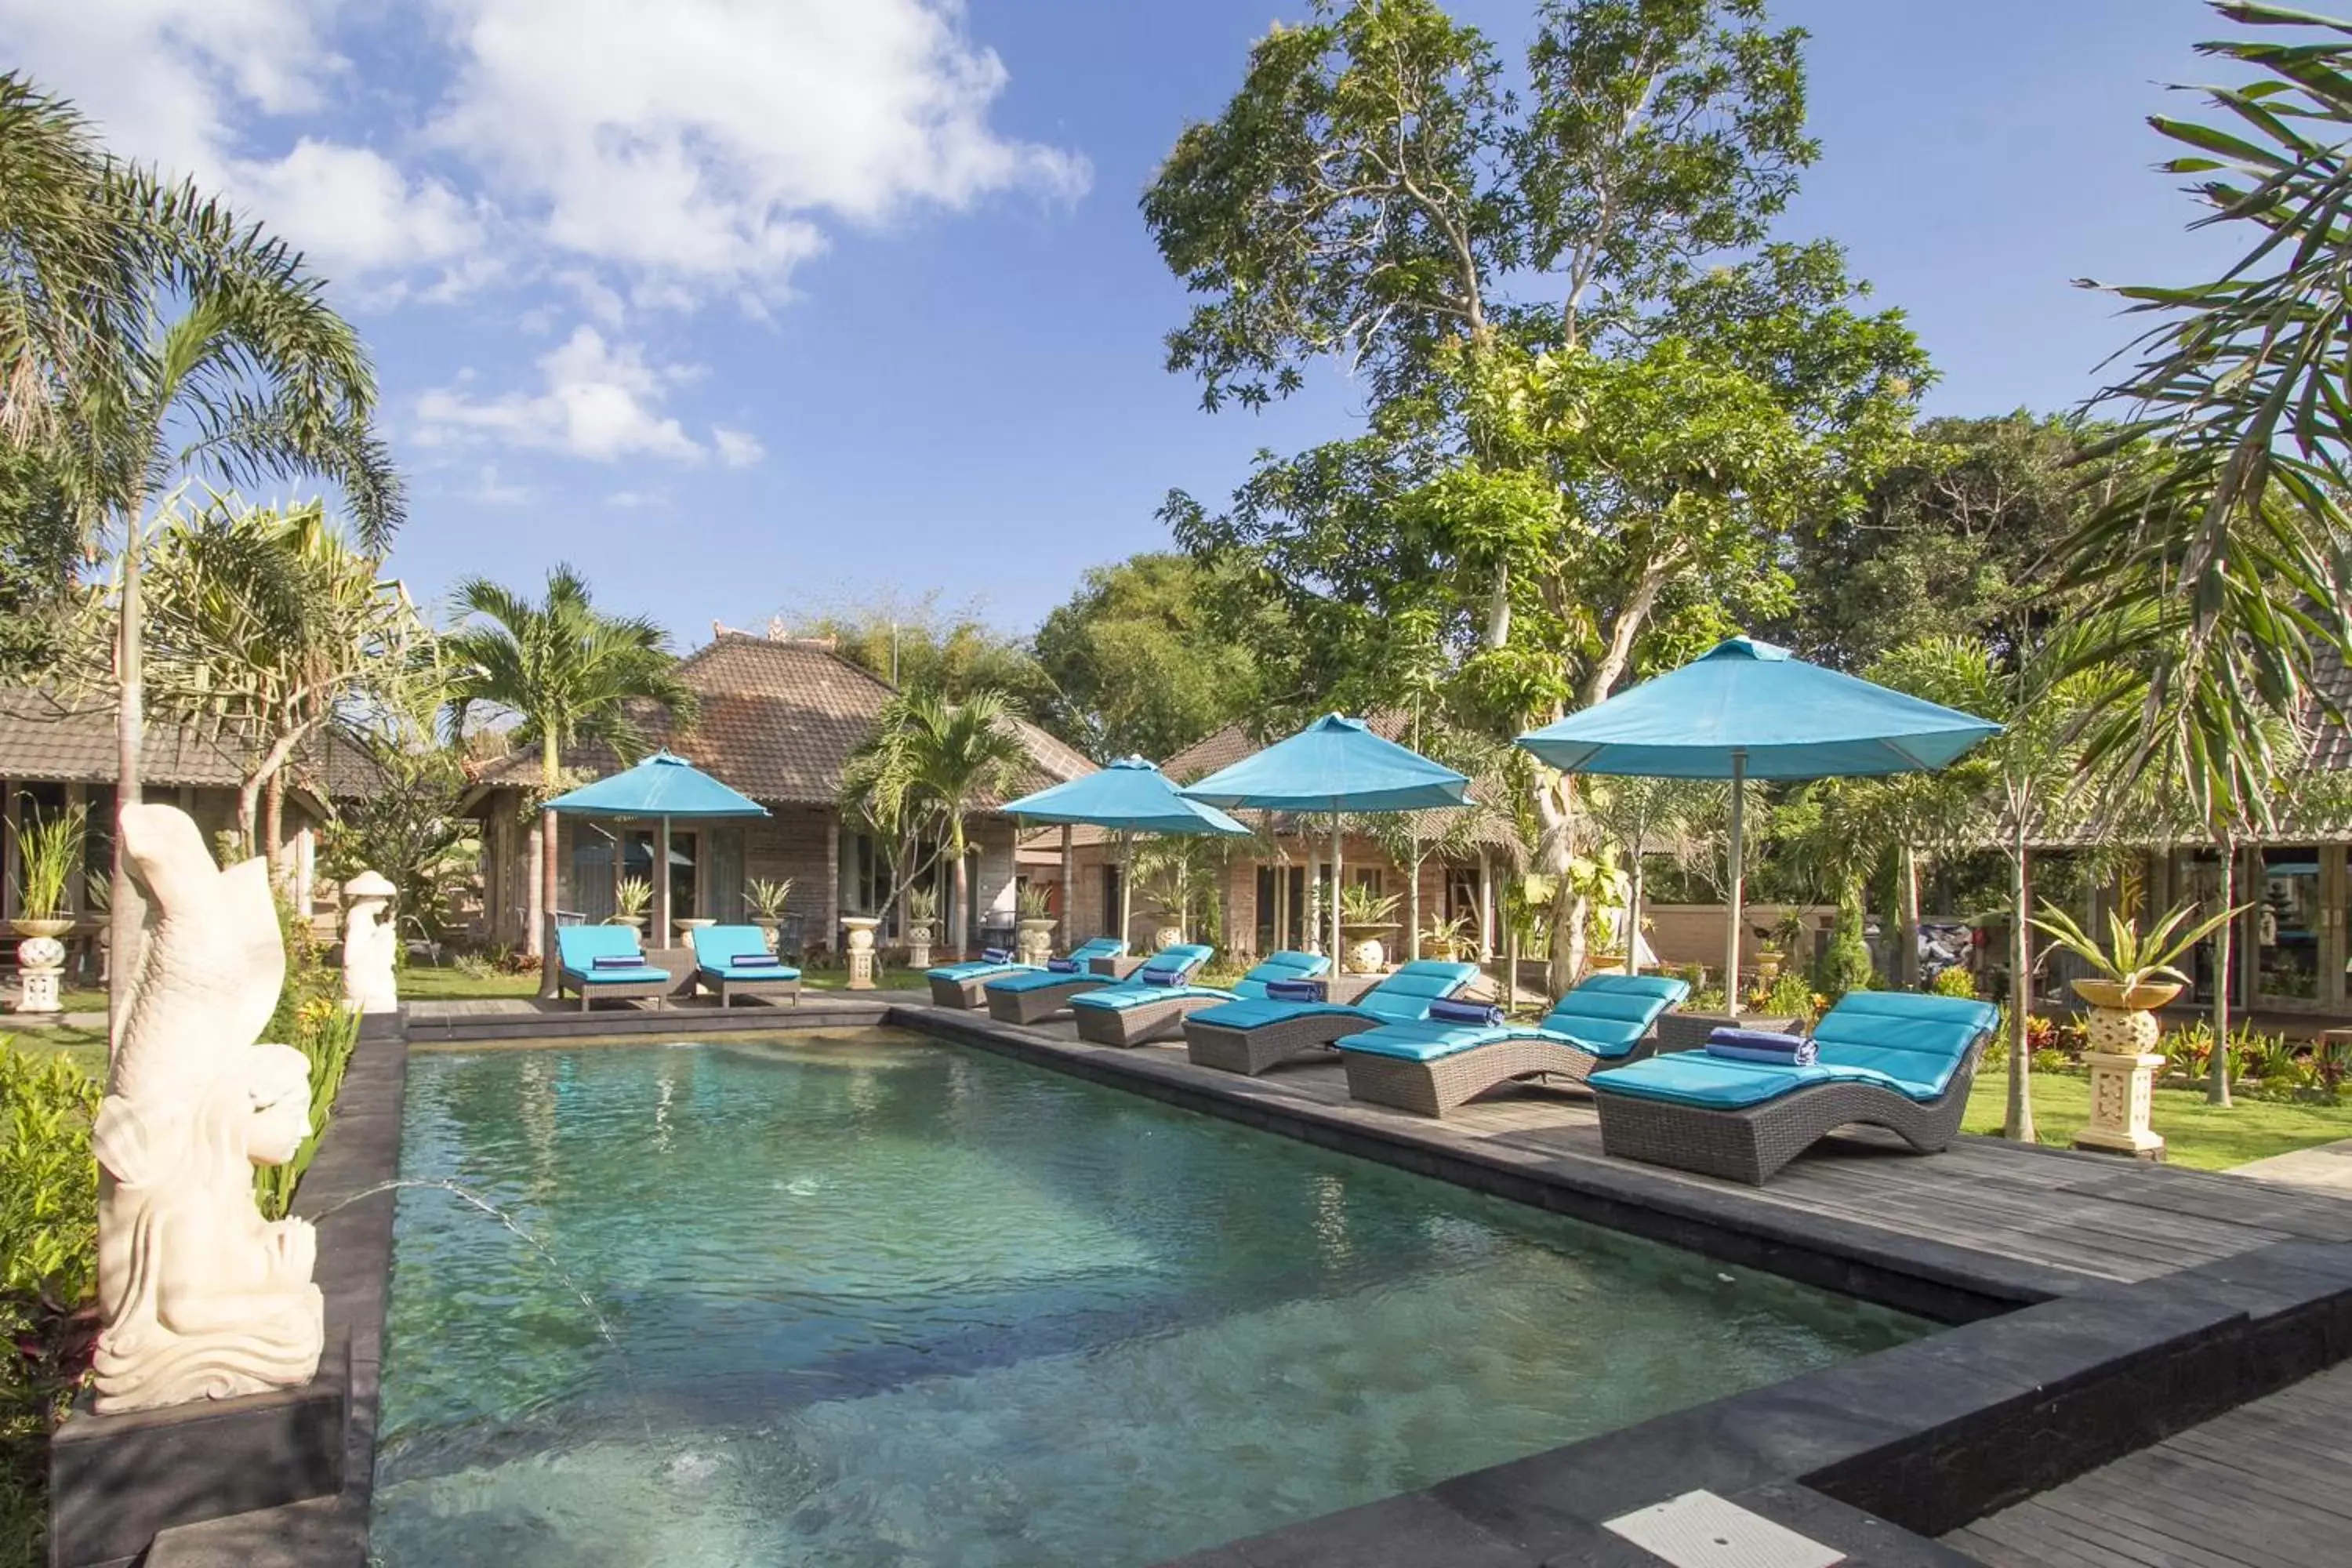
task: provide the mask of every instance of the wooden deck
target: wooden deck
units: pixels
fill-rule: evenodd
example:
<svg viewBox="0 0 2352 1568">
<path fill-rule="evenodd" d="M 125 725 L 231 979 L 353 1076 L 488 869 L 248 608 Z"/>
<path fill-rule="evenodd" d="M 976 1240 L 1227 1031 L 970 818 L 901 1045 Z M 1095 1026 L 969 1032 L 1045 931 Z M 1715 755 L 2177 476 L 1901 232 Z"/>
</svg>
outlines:
<svg viewBox="0 0 2352 1568">
<path fill-rule="evenodd" d="M 1993 1568 L 2309 1568 L 2352 1562 L 2352 1500 L 2343 1483 L 2352 1466 L 2352 1365 L 2343 1365 L 2206 1422 L 1945 1536 L 1943 1542 Z"/>
</svg>

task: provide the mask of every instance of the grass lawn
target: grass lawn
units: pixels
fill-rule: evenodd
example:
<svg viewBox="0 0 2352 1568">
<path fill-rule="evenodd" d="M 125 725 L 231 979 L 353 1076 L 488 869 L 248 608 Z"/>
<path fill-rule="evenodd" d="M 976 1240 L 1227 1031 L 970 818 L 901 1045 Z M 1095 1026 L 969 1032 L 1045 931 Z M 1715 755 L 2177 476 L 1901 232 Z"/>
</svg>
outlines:
<svg viewBox="0 0 2352 1568">
<path fill-rule="evenodd" d="M 107 1046 L 104 1029 L 86 1029 L 58 1025 L 39 1026 L 9 1030 L 0 1022 L 0 1044 L 28 1057 L 62 1056 L 75 1062 L 94 1078 L 103 1079 L 106 1071 Z"/>
<path fill-rule="evenodd" d="M 2333 1106 L 2241 1099 L 2229 1109 L 2209 1105 L 2201 1089 L 2156 1089 L 2150 1122 L 2167 1141 L 2167 1160 L 2171 1163 L 2195 1169 L 2221 1170 L 2259 1159 L 2352 1136 L 2352 1104 Z M 2089 1080 L 2086 1075 L 2035 1072 L 2030 1080 L 2038 1142 L 2063 1148 L 2089 1119 Z M 1975 1082 L 1963 1125 L 1967 1132 L 1998 1135 L 2003 1123 L 2007 1084 L 2005 1068 L 1981 1076 Z"/>
</svg>

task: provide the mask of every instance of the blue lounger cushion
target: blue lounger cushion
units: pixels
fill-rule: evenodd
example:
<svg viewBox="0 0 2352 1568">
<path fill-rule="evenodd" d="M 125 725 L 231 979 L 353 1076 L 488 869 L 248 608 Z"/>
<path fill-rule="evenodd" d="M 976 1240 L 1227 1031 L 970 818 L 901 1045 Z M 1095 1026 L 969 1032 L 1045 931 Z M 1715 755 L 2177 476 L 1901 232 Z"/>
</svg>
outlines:
<svg viewBox="0 0 2352 1568">
<path fill-rule="evenodd" d="M 940 966 L 928 970 L 926 977 L 955 982 L 1020 973 L 1040 973 L 1036 966 L 1012 962 L 992 961 L 984 958 Z M 1108 959 L 1123 955 L 1127 944 L 1115 939 L 1103 938 L 1091 940 L 1074 950 L 1069 956 L 1084 968 L 1097 958 Z"/>
<path fill-rule="evenodd" d="M 1673 976 L 1605 974 L 1590 977 L 1561 997 L 1538 1025 L 1454 1025 L 1436 1020 L 1391 1024 L 1345 1037 L 1338 1043 L 1342 1050 L 1359 1050 L 1420 1061 L 1434 1060 L 1501 1040 L 1538 1038 L 1580 1049 L 1602 1061 L 1627 1058 L 1646 1037 L 1661 1015 L 1688 996 L 1688 982 Z"/>
<path fill-rule="evenodd" d="M 987 990 L 1018 993 L 1066 985 L 1076 981 L 1086 981 L 1097 988 L 1079 994 L 1097 994 L 1103 991 L 1163 995 L 1168 988 L 1154 985 L 1141 979 L 1145 971 L 1137 971 L 1121 980 L 1112 981 L 1088 975 L 1045 971 L 1014 974 L 988 982 Z M 1178 944 L 1155 954 L 1154 966 L 1171 969 L 1187 977 L 1214 954 L 1213 947 L 1198 944 Z"/>
<path fill-rule="evenodd" d="M 1907 993 L 1850 993 L 1819 1022 L 1811 1037 L 1820 1056 L 1812 1065 L 1779 1065 L 1719 1058 L 1702 1052 L 1676 1053 L 1593 1074 L 1594 1089 L 1715 1110 L 1737 1110 L 1761 1104 L 1803 1089 L 1835 1082 L 1869 1084 L 1924 1103 L 1942 1098 L 1970 1047 L 1993 1027 L 1998 1011 L 1989 1003 Z"/>
<path fill-rule="evenodd" d="M 797 980 L 801 971 L 785 963 L 768 948 L 764 932 L 751 925 L 718 925 L 693 930 L 689 939 L 696 953 L 698 974 L 716 979 L 770 980 Z"/>
<path fill-rule="evenodd" d="M 1329 968 L 1329 961 L 1321 955 L 1285 951 L 1275 953 L 1247 973 L 1232 989 L 1193 985 L 1157 988 L 1108 987 L 1079 994 L 1071 1000 L 1073 1007 L 1092 1010 L 1118 1011 L 1147 1005 L 1159 1005 L 1175 997 L 1200 997 L 1218 1001 L 1263 1000 L 1269 984 L 1284 979 L 1319 974 Z"/>
<path fill-rule="evenodd" d="M 628 926 L 598 925 L 561 927 L 557 929 L 558 956 L 562 974 L 579 984 L 589 985 L 670 981 L 669 972 L 646 962 L 638 931 Z"/>
<path fill-rule="evenodd" d="M 1475 964 L 1418 960 L 1386 976 L 1350 1004 L 1293 1002 L 1267 999 L 1244 999 L 1195 1013 L 1188 1022 L 1242 1032 L 1307 1016 L 1336 1016 L 1363 1019 L 1369 1026 L 1424 1019 L 1430 1003 L 1453 995 L 1478 974 Z"/>
</svg>

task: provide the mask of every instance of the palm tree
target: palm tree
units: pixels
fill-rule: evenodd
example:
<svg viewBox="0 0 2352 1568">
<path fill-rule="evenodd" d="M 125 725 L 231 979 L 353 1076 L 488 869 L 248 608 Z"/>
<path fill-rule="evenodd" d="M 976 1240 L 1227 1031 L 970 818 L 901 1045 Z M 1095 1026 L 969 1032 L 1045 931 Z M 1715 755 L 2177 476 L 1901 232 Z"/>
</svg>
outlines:
<svg viewBox="0 0 2352 1568">
<path fill-rule="evenodd" d="M 189 477 L 210 474 L 232 484 L 299 477 L 323 478 L 340 487 L 363 546 L 380 550 L 403 518 L 400 482 L 373 426 L 373 373 L 354 332 L 330 307 L 299 254 L 186 184 L 172 185 L 105 155 L 69 107 L 9 74 L 0 77 L 0 437 L 37 452 L 63 488 L 89 542 L 118 533 L 121 546 L 117 665 L 119 806 L 139 801 L 143 701 L 142 553 L 149 517 Z M 122 865 L 119 836 L 111 898 L 113 1007 L 119 1016 L 136 974 L 144 909 Z"/>
<path fill-rule="evenodd" d="M 586 742 L 604 743 L 627 763 L 643 754 L 647 742 L 631 709 L 639 700 L 658 704 L 677 724 L 690 723 L 697 709 L 695 694 L 677 679 L 666 631 L 648 618 L 608 615 L 596 609 L 584 579 L 569 564 L 558 564 L 549 574 L 541 603 L 478 576 L 460 582 L 452 595 L 465 623 L 444 637 L 441 652 L 450 680 L 449 705 L 454 729 L 461 734 L 472 708 L 488 705 L 518 717 L 515 741 L 541 752 L 542 799 L 559 790 L 564 749 Z M 528 905 L 527 951 L 544 959 L 542 984 L 551 994 L 554 972 L 543 929 L 558 898 L 557 826 L 554 813 L 542 811 Z"/>
<path fill-rule="evenodd" d="M 875 732 L 853 756 L 845 774 L 845 798 L 869 819 L 908 842 L 929 826 L 940 832 L 940 853 L 950 861 L 952 883 L 949 946 L 961 952 L 969 944 L 968 889 L 969 818 L 988 801 L 1007 795 L 1030 758 L 1005 698 L 992 691 L 978 691 L 961 702 L 950 702 L 933 692 L 893 694 L 877 716 Z"/>
</svg>

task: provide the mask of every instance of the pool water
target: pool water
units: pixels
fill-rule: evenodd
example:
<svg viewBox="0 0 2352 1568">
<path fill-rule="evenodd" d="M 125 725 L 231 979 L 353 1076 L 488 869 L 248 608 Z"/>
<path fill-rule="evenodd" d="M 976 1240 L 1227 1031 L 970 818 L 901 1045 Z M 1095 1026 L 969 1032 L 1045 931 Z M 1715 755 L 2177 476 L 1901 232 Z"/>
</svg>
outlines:
<svg viewBox="0 0 2352 1568">
<path fill-rule="evenodd" d="M 509 1215 L 545 1252 L 443 1191 L 400 1194 L 375 1502 L 374 1551 L 385 1565 L 1136 1565 L 1411 1489 L 1906 1340 L 1928 1326 L 1901 1315 L 980 1053 L 873 1031 L 772 1042 L 416 1055 L 409 1067 L 403 1177 L 459 1182 Z"/>
</svg>

